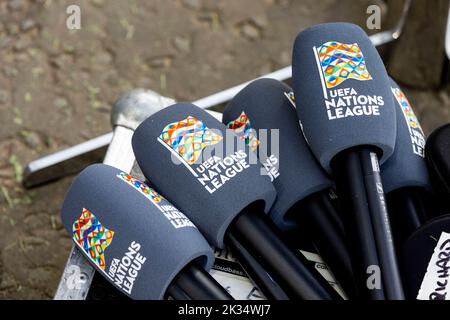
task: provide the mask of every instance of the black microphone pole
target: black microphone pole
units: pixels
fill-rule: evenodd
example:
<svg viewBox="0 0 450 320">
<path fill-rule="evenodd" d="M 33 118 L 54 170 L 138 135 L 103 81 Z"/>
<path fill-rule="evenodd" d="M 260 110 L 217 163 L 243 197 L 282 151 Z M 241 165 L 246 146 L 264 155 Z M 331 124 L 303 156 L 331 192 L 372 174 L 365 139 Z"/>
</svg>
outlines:
<svg viewBox="0 0 450 320">
<path fill-rule="evenodd" d="M 252 253 L 276 280 L 288 295 L 294 299 L 310 299 L 314 300 L 323 299 L 340 299 L 340 296 L 333 290 L 325 286 L 323 281 L 317 281 L 319 275 L 312 273 L 307 259 L 300 253 L 282 241 L 280 232 L 268 217 L 260 214 L 260 210 L 251 206 L 242 211 L 230 228 L 229 232 L 240 241 L 247 250 Z"/>
<path fill-rule="evenodd" d="M 385 197 L 380 172 L 377 154 L 370 148 L 362 148 L 359 152 L 364 178 L 370 215 L 374 229 L 374 233 L 379 259 L 381 272 L 385 289 L 386 297 L 391 300 L 404 299 L 403 289 L 400 274 L 398 267 L 395 249 Z"/>
<path fill-rule="evenodd" d="M 167 299 L 170 297 L 174 300 L 192 300 L 186 293 L 186 292 L 182 290 L 179 286 L 173 283 L 171 283 L 167 289 L 165 298 Z"/>
<path fill-rule="evenodd" d="M 208 272 L 194 264 L 190 264 L 181 271 L 174 279 L 173 284 L 181 290 L 186 293 L 189 298 L 193 300 L 234 300 L 228 292 L 221 286 L 215 280 Z"/>
<path fill-rule="evenodd" d="M 343 224 L 339 215 L 331 203 L 327 192 L 317 192 L 306 198 L 289 210 L 288 215 L 295 218 L 298 223 L 302 227 L 301 229 L 306 231 L 309 237 L 315 245 L 320 255 L 331 270 L 336 279 L 350 299 L 355 297 L 355 284 L 354 273 L 352 269 L 348 243 Z"/>
<path fill-rule="evenodd" d="M 289 300 L 289 298 L 280 286 L 260 263 L 252 255 L 247 249 L 233 234 L 233 232 L 228 232 L 225 237 L 225 241 L 230 249 L 232 250 L 239 262 L 254 284 L 264 295 L 268 300 Z"/>
<path fill-rule="evenodd" d="M 427 190 L 421 187 L 404 187 L 399 189 L 391 191 L 386 195 L 389 211 L 395 213 L 396 216 L 392 215 L 391 218 L 394 237 L 397 248 L 399 248 L 401 245 L 409 236 L 426 222 L 430 212 L 430 208 L 427 204 Z"/>
<path fill-rule="evenodd" d="M 367 268 L 370 266 L 379 266 L 379 262 L 377 250 L 374 239 L 373 226 L 370 216 L 367 197 L 365 191 L 365 184 L 363 178 L 362 169 L 358 154 L 353 152 L 343 155 L 337 155 L 331 165 L 336 168 L 335 180 L 337 185 L 337 190 L 343 210 L 349 216 L 345 219 L 347 227 L 347 233 L 350 239 L 349 244 L 351 252 L 353 268 L 357 281 L 359 292 L 361 295 L 367 294 L 366 298 L 374 300 L 384 300 L 385 296 L 383 288 L 376 290 L 368 290 L 367 285 Z"/>
<path fill-rule="evenodd" d="M 333 167 L 336 173 L 336 182 L 339 194 L 342 198 L 343 206 L 353 213 L 352 217 L 361 233 L 357 236 L 358 240 L 365 242 L 366 250 L 361 251 L 361 258 L 367 267 L 372 265 L 380 267 L 383 288 L 387 299 L 404 299 L 403 291 L 401 283 L 401 279 L 396 261 L 396 256 L 386 203 L 382 184 L 377 155 L 370 147 L 358 147 L 351 150 L 347 150 L 338 155 Z M 382 293 L 377 290 L 370 290 L 373 299 L 383 299 Z M 367 268 L 364 276 L 367 277 Z M 350 210 L 353 205 L 357 206 Z"/>
</svg>

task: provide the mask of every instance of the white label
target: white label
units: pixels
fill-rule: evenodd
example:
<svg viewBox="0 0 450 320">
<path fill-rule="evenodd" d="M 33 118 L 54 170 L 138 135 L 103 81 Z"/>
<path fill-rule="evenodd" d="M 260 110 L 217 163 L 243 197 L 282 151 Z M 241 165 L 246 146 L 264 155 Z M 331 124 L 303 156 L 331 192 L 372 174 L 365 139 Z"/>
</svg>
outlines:
<svg viewBox="0 0 450 320">
<path fill-rule="evenodd" d="M 417 297 L 418 300 L 450 300 L 450 246 L 450 234 L 448 233 L 442 232 L 439 240 L 435 248 L 432 256 L 430 260 Z"/>
<path fill-rule="evenodd" d="M 376 153 L 371 152 L 370 155 L 372 167 L 373 172 L 380 172 L 380 170 L 378 158 Z"/>
</svg>

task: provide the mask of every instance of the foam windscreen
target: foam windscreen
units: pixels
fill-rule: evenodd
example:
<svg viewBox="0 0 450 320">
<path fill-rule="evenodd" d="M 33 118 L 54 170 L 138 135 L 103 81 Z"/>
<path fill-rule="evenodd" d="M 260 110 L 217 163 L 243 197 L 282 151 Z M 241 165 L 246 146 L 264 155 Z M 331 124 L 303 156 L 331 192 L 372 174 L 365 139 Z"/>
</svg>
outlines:
<svg viewBox="0 0 450 320">
<path fill-rule="evenodd" d="M 396 83 L 391 78 L 391 88 L 395 101 L 395 105 L 397 125 L 397 134 L 395 151 L 386 163 L 382 166 L 381 171 L 384 189 L 386 193 L 400 188 L 418 186 L 431 190 L 430 181 L 425 159 L 425 144 L 426 140 L 425 135 L 415 114 L 410 103 L 404 93 Z"/>
<path fill-rule="evenodd" d="M 133 136 L 132 143 L 136 159 L 146 178 L 150 180 L 165 197 L 191 218 L 212 245 L 222 248 L 224 235 L 230 224 L 243 209 L 254 202 L 259 202 L 267 213 L 276 198 L 276 192 L 269 178 L 253 153 L 241 141 L 235 134 L 207 112 L 190 103 L 178 103 L 151 116 L 138 127 Z"/>
<path fill-rule="evenodd" d="M 223 114 L 223 123 L 229 128 L 234 130 L 258 155 L 261 162 L 266 169 L 277 191 L 277 199 L 270 212 L 272 220 L 283 230 L 297 226 L 292 217 L 286 217 L 286 213 L 295 203 L 316 192 L 330 188 L 333 184 L 312 154 L 302 133 L 296 113 L 295 106 L 295 99 L 291 88 L 282 82 L 272 79 L 260 79 L 251 83 L 239 92 L 227 105 Z"/>
<path fill-rule="evenodd" d="M 450 123 L 438 128 L 431 133 L 427 141 L 425 150 L 427 163 L 431 174 L 434 179 L 432 180 L 436 182 L 436 187 L 442 192 L 446 194 L 450 193 Z"/>
<path fill-rule="evenodd" d="M 448 266 L 450 246 L 450 215 L 443 215 L 429 221 L 424 225 L 415 231 L 405 242 L 402 248 L 400 258 L 403 279 L 406 297 L 413 300 L 448 300 L 449 280 Z"/>
<path fill-rule="evenodd" d="M 102 164 L 94 164 L 82 171 L 72 184 L 65 197 L 61 214 L 63 223 L 78 248 L 94 267 L 101 274 L 123 293 L 134 299 L 163 299 L 167 288 L 177 274 L 188 264 L 195 261 L 208 270 L 212 266 L 214 259 L 213 251 L 205 239 L 191 221 L 164 198 L 146 185 L 132 176 L 112 167 Z"/>
<path fill-rule="evenodd" d="M 389 78 L 379 54 L 364 31 L 358 26 L 347 23 L 328 23 L 315 26 L 302 31 L 296 38 L 293 53 L 293 87 L 296 99 L 297 112 L 303 126 L 303 131 L 312 151 L 326 171 L 331 172 L 330 162 L 336 154 L 352 147 L 366 145 L 377 147 L 381 163 L 385 162 L 393 152 L 395 144 L 396 129 L 395 112 Z"/>
</svg>

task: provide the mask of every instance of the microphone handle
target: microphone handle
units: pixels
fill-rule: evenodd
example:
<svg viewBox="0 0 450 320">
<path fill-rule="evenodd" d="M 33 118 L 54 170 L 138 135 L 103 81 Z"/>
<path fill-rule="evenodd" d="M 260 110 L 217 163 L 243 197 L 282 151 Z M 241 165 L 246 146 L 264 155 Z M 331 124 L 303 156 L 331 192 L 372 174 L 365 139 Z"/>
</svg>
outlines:
<svg viewBox="0 0 450 320">
<path fill-rule="evenodd" d="M 428 209 L 425 203 L 424 195 L 427 191 L 420 187 L 404 187 L 390 192 L 386 195 L 389 211 L 390 212 L 396 212 L 390 215 L 395 243 L 397 248 L 401 248 L 401 246 L 410 235 L 427 221 L 428 213 L 427 214 Z"/>
<path fill-rule="evenodd" d="M 383 188 L 378 162 L 378 158 L 375 152 L 368 147 L 361 147 L 358 151 L 361 163 L 364 179 L 369 209 L 371 214 L 371 218 L 374 229 L 374 233 L 376 244 L 386 296 L 387 300 L 405 300 L 394 244 Z"/>
<path fill-rule="evenodd" d="M 179 274 L 175 278 L 173 282 L 177 287 L 183 291 L 193 300 L 235 300 L 232 296 L 204 269 L 192 263 L 181 270 Z"/>
<path fill-rule="evenodd" d="M 169 296 L 171 297 L 175 300 L 192 300 L 186 293 L 186 292 L 179 287 L 179 286 L 172 282 L 167 289 L 166 294 L 166 300 Z"/>
<path fill-rule="evenodd" d="M 346 215 L 343 218 L 349 245 L 350 255 L 353 270 L 356 280 L 356 286 L 358 295 L 362 298 L 373 300 L 384 300 L 385 298 L 383 283 L 380 283 L 380 287 L 369 288 L 367 281 L 368 277 L 367 271 L 370 266 L 379 266 L 378 254 L 376 246 L 370 212 L 366 195 L 366 191 L 360 159 L 358 154 L 352 150 L 347 150 L 337 155 L 332 162 L 332 167 L 335 178 L 339 200 L 343 211 Z"/>
<path fill-rule="evenodd" d="M 257 288 L 259 289 L 268 300 L 289 300 L 289 298 L 279 285 L 247 250 L 233 234 L 229 232 L 225 237 L 227 246 L 230 248 L 243 268 Z"/>
<path fill-rule="evenodd" d="M 88 300 L 106 300 L 110 301 L 125 300 L 131 299 L 124 293 L 119 290 L 110 282 L 99 272 L 95 272 L 93 280 L 92 280 L 95 285 L 91 285 L 85 299 Z M 74 248 L 77 250 L 79 249 Z"/>
<path fill-rule="evenodd" d="M 247 251 L 252 253 L 255 258 L 275 279 L 291 299 L 304 300 L 342 300 L 340 296 L 328 283 L 300 252 L 292 250 L 281 239 L 280 232 L 267 215 L 261 212 L 260 209 L 250 205 L 242 211 L 230 227 L 229 231 L 244 246 Z"/>
<path fill-rule="evenodd" d="M 332 205 L 326 191 L 323 191 L 312 194 L 301 201 L 294 208 L 295 218 L 301 229 L 306 231 L 309 237 L 315 245 L 321 257 L 330 268 L 332 273 L 347 295 L 350 299 L 354 298 L 356 294 L 354 274 L 353 274 L 347 241 L 342 222 L 338 214 Z"/>
</svg>

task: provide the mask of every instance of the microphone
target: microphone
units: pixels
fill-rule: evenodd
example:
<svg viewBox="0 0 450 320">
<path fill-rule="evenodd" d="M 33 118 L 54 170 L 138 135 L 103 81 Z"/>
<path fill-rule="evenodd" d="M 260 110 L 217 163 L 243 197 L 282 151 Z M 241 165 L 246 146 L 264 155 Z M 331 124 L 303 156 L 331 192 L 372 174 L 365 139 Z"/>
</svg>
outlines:
<svg viewBox="0 0 450 320">
<path fill-rule="evenodd" d="M 351 248 L 352 265 L 360 294 L 370 299 L 404 299 L 404 298 L 379 169 L 379 162 L 384 163 L 394 151 L 396 132 L 395 110 L 388 76 L 381 59 L 365 32 L 358 26 L 346 23 L 330 23 L 314 26 L 300 33 L 296 38 L 293 53 L 293 88 L 297 103 L 297 113 L 303 127 L 304 134 L 314 155 L 325 170 L 334 176 L 340 201 L 346 216 L 345 222 Z"/>
<path fill-rule="evenodd" d="M 279 81 L 271 79 L 260 79 L 252 82 L 239 92 L 227 105 L 223 114 L 223 123 L 236 132 L 254 152 L 258 152 L 258 157 L 274 185 L 277 192 L 277 198 L 269 213 L 270 217 L 281 230 L 293 229 L 297 223 L 303 227 L 316 245 L 319 252 L 349 296 L 353 296 L 355 291 L 353 275 L 342 223 L 337 213 L 329 201 L 328 190 L 333 187 L 333 183 L 317 162 L 310 150 L 302 134 L 296 114 L 294 97 L 291 88 Z"/>
<path fill-rule="evenodd" d="M 408 299 L 427 300 L 449 300 L 450 278 L 448 271 L 450 245 L 450 214 L 445 214 L 432 219 L 420 227 L 409 236 L 402 246 L 400 253 L 401 264 L 405 287 L 405 293 Z"/>
<path fill-rule="evenodd" d="M 450 124 L 446 124 L 434 130 L 429 137 L 425 149 L 426 160 L 431 175 L 432 181 L 436 189 L 442 194 L 448 197 L 450 193 L 450 142 Z"/>
<path fill-rule="evenodd" d="M 425 135 L 415 114 L 406 96 L 395 81 L 391 79 L 391 89 L 393 93 L 397 124 L 396 144 L 395 149 L 393 154 L 381 168 L 381 172 L 388 205 L 390 211 L 395 213 L 390 216 L 397 246 L 400 247 L 400 244 L 424 223 L 427 218 L 427 202 L 430 197 L 430 193 L 432 189 L 426 164 L 425 157 Z"/>
<path fill-rule="evenodd" d="M 450 193 L 450 154 L 449 150 L 450 132 L 450 124 L 446 124 L 434 130 L 428 138 L 425 148 L 425 157 L 430 175 L 431 183 L 437 196 L 433 199 L 433 203 L 435 206 L 436 211 L 434 216 L 438 216 L 444 213 L 450 212 L 450 204 L 448 200 Z"/>
<path fill-rule="evenodd" d="M 407 297 L 411 299 L 426 300 L 449 300 L 449 293 L 448 257 L 450 238 L 450 215 L 439 212 L 435 217 L 415 230 L 405 241 L 401 251 L 402 267 Z M 450 136 L 450 126 L 448 124 L 434 130 L 427 139 L 425 147 L 425 159 L 432 185 L 443 202 L 447 202 L 445 209 L 441 207 L 440 199 L 434 199 L 433 209 L 439 211 L 448 210 L 448 200 L 450 176 L 449 146 Z M 429 188 L 429 181 L 425 187 Z M 412 140 L 410 144 L 416 142 Z"/>
<path fill-rule="evenodd" d="M 158 190 L 190 217 L 211 244 L 218 248 L 224 248 L 224 241 L 232 250 L 237 251 L 238 247 L 233 247 L 233 241 L 227 241 L 228 234 L 239 241 L 246 251 L 251 253 L 283 289 L 291 299 L 327 299 L 340 298 L 316 270 L 311 270 L 306 259 L 283 242 L 276 227 L 266 215 L 275 200 L 276 192 L 269 178 L 261 174 L 262 168 L 255 155 L 242 144 L 235 134 L 216 119 L 195 105 L 188 103 L 177 103 L 149 117 L 138 127 L 133 136 L 132 143 L 136 159 L 145 176 L 158 186 Z"/>
<path fill-rule="evenodd" d="M 167 296 L 182 297 L 186 295 L 192 299 L 233 299 L 207 272 L 214 262 L 214 252 L 192 222 L 160 195 L 143 183 L 132 176 L 117 169 L 103 164 L 96 164 L 88 167 L 77 176 L 66 194 L 61 213 L 63 224 L 81 253 L 85 256 L 95 269 L 121 292 L 133 299 L 162 299 Z"/>
<path fill-rule="evenodd" d="M 417 118 L 406 96 L 397 84 L 391 78 L 391 87 L 396 108 L 397 130 L 396 146 L 393 154 L 382 167 L 382 175 L 390 211 L 395 213 L 391 217 L 400 259 L 405 293 L 408 299 L 418 299 L 423 300 L 442 299 L 446 290 L 445 270 L 449 247 L 445 244 L 450 241 L 450 215 L 444 215 L 426 222 L 430 212 L 436 210 L 429 202 L 433 191 L 425 159 L 428 142 Z"/>
</svg>

